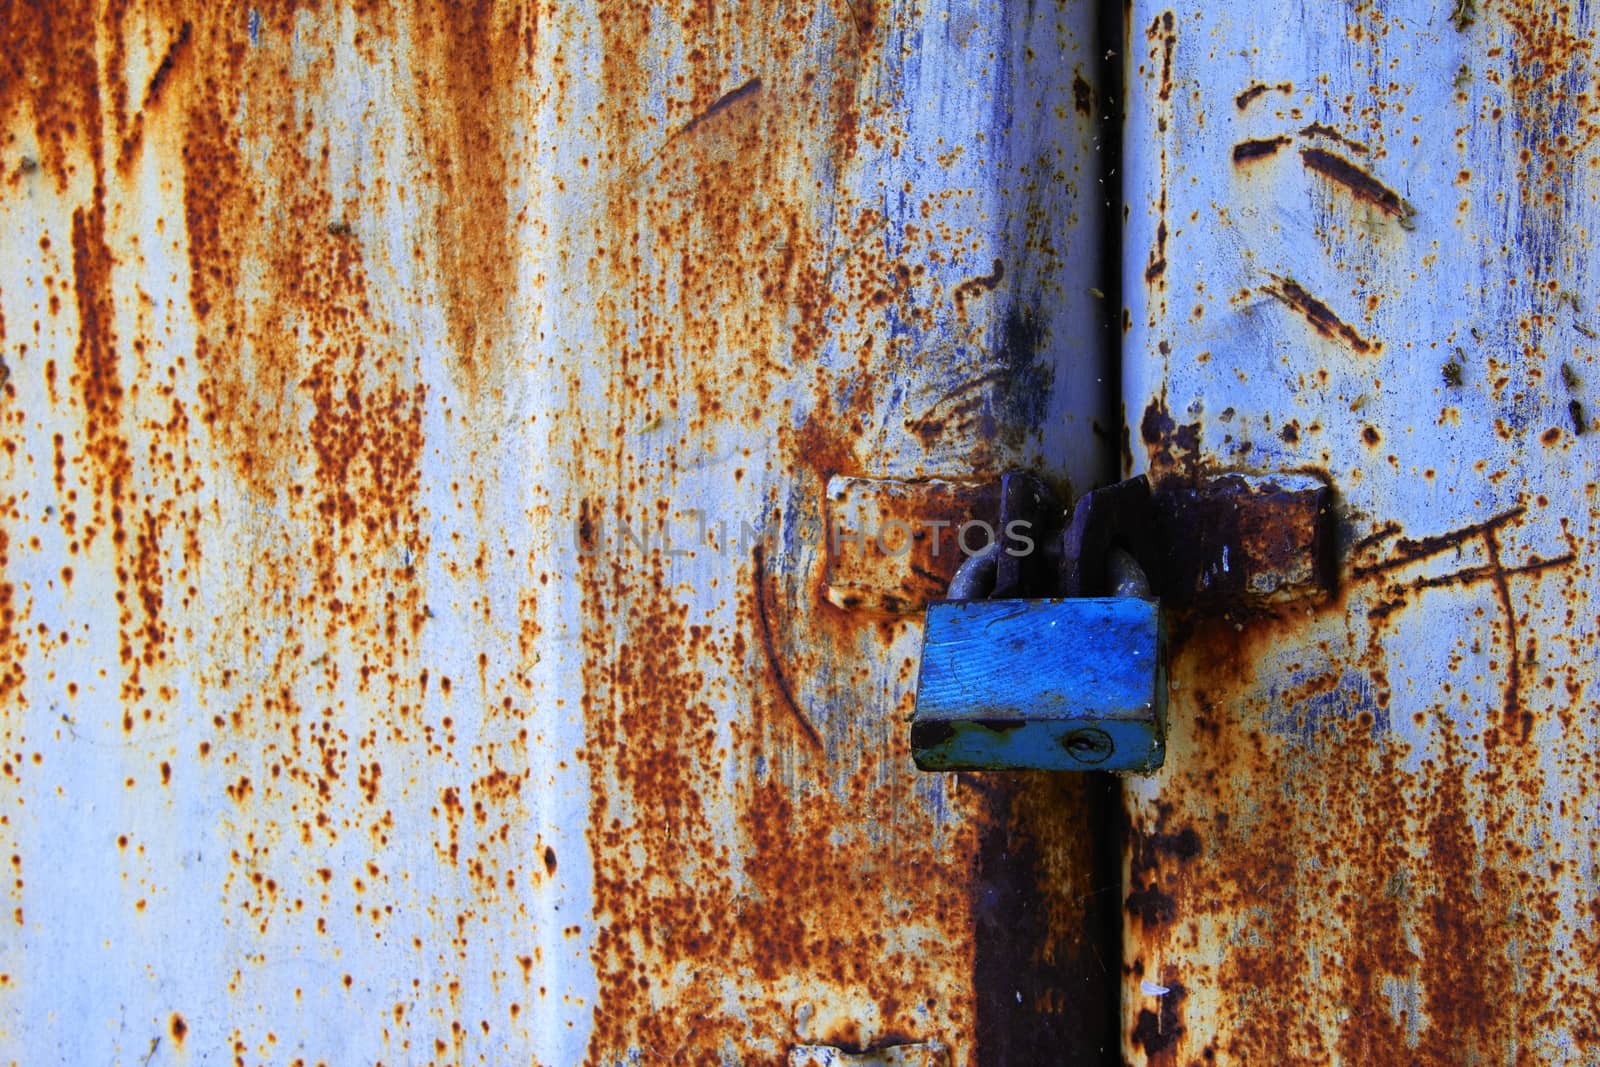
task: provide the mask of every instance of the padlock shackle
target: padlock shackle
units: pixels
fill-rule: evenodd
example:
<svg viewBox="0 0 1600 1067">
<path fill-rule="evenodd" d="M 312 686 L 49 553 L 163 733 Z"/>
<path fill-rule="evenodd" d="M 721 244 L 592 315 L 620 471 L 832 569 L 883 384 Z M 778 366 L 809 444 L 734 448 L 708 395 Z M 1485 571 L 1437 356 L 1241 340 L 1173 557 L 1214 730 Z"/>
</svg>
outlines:
<svg viewBox="0 0 1600 1067">
<path fill-rule="evenodd" d="M 988 599 L 993 593 L 996 586 L 998 565 L 1001 558 L 1001 546 L 999 541 L 993 541 L 982 550 L 966 559 L 953 575 L 946 595 L 948 599 L 961 600 Z"/>
<path fill-rule="evenodd" d="M 1057 587 L 1059 595 L 1070 597 L 1113 595 L 1111 591 L 1116 581 L 1109 565 L 1111 549 L 1122 549 L 1143 572 L 1148 597 L 1149 576 L 1154 573 L 1156 524 L 1148 478 L 1139 476 L 1086 493 L 1076 502 L 1071 520 L 1062 535 Z"/>
</svg>

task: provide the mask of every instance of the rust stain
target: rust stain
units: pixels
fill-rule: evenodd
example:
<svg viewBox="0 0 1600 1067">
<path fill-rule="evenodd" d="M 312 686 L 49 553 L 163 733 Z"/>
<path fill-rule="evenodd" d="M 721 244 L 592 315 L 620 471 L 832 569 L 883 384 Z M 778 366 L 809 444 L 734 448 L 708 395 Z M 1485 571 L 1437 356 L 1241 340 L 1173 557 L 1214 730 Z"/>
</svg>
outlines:
<svg viewBox="0 0 1600 1067">
<path fill-rule="evenodd" d="M 141 110 L 147 111 L 159 103 L 167 80 L 171 75 L 180 55 L 184 53 L 190 40 L 193 28 L 192 22 L 186 20 L 182 24 L 148 84 Z"/>
<path fill-rule="evenodd" d="M 74 283 L 79 323 L 79 336 L 72 377 L 86 416 L 87 450 L 96 472 L 95 485 L 100 524 L 110 526 L 113 541 L 121 545 L 126 538 L 123 497 L 129 489 L 132 467 L 122 414 L 124 391 L 120 378 L 115 337 L 112 330 L 111 281 L 112 255 L 106 243 L 104 205 L 98 202 L 91 208 L 74 211 L 72 236 Z M 94 534 L 86 530 L 86 540 L 92 542 Z"/>
<path fill-rule="evenodd" d="M 1253 84 L 1235 96 L 1235 103 L 1238 110 L 1245 111 L 1255 100 L 1269 92 L 1276 91 L 1287 94 L 1293 92 L 1293 85 L 1289 82 L 1285 81 L 1270 85 L 1259 82 Z"/>
<path fill-rule="evenodd" d="M 1173 87 L 1173 59 L 1177 41 L 1174 11 L 1168 10 L 1157 16 L 1146 36 L 1153 40 L 1160 39 L 1162 47 L 1162 55 L 1158 96 L 1163 103 L 1170 100 Z"/>
<path fill-rule="evenodd" d="M 23 666 L 26 644 L 20 638 L 15 583 L 2 577 L 9 573 L 13 565 L 11 557 L 11 537 L 9 531 L 0 526 L 0 653 L 4 654 L 4 668 L 0 672 L 0 703 L 10 707 L 21 692 L 26 676 Z"/>
<path fill-rule="evenodd" d="M 1088 117 L 1092 117 L 1095 103 L 1095 94 L 1092 86 L 1082 77 L 1081 73 L 1075 72 L 1073 80 L 1073 89 L 1074 107 L 1078 114 Z"/>
<path fill-rule="evenodd" d="M 561 916 L 557 939 L 587 940 L 599 980 L 592 1058 L 696 1059 L 728 1047 L 777 1063 L 805 1005 L 818 1013 L 801 1038 L 868 1048 L 933 1037 L 1029 1061 L 1079 1040 L 1110 993 L 1117 959 L 1084 939 L 1092 910 L 1117 911 L 1116 887 L 1086 881 L 1080 783 L 1009 781 L 986 793 L 911 774 L 890 691 L 913 629 L 901 620 L 855 620 L 824 603 L 815 553 L 758 549 L 693 573 L 708 604 L 685 605 L 685 580 L 659 555 L 623 567 L 602 548 L 621 516 L 657 515 L 697 477 L 792 511 L 827 470 L 854 470 L 904 410 L 889 405 L 915 355 L 889 322 L 920 324 L 1004 287 L 1006 267 L 942 290 L 925 263 L 949 245 L 936 226 L 892 252 L 881 207 L 828 185 L 904 137 L 874 67 L 880 45 L 916 28 L 911 12 L 856 0 L 814 10 L 610 5 L 587 15 L 516 4 L 199 7 L 114 2 L 98 7 L 17 2 L 0 13 L 0 113 L 19 140 L 37 136 L 39 160 L 6 156 L 14 190 L 54 176 L 72 226 L 42 258 L 74 331 L 44 363 L 5 364 L 42 373 L 57 420 L 36 456 L 73 563 L 46 570 L 73 597 L 110 585 L 125 676 L 109 725 L 144 770 L 127 776 L 131 812 L 155 793 L 167 810 L 217 807 L 223 905 L 243 937 L 287 936 L 321 959 L 352 933 L 403 954 L 392 923 L 408 873 L 388 869 L 402 838 L 430 863 L 425 975 L 382 1006 L 397 1057 L 461 1061 L 479 1033 L 512 1043 L 565 992 L 537 983 L 550 961 L 519 945 L 478 973 L 487 929 L 531 931 L 529 887 L 593 875 L 595 911 Z M 531 751 L 561 709 L 537 704 L 522 679 L 541 655 L 535 597 L 566 579 L 581 593 L 582 760 L 595 787 L 585 854 L 528 838 Z M 928 374 L 936 410 L 910 428 L 925 442 L 980 424 L 1011 433 L 1012 370 Z M 18 703 L 35 637 L 18 573 L 38 546 L 9 526 L 0 537 L 0 702 Z M 275 1039 L 254 1020 L 189 1022 L 173 1012 L 158 1039 L 270 1061 Z M 575 576 L 500 534 L 499 503 L 539 530 L 576 519 L 586 555 Z M 542 271 L 557 259 L 594 320 L 590 336 L 540 306 L 530 328 L 517 298 L 558 288 Z M 1004 360 L 1038 362 L 1042 318 L 1020 306 L 1005 321 Z M 560 476 L 526 493 L 500 466 L 543 448 Z M 531 367 L 565 392 L 518 426 Z M 284 973 L 246 964 L 227 993 L 244 1002 Z M 70 704 L 50 724 L 66 747 L 88 737 L 89 716 Z M 508 1015 L 472 1019 L 463 1006 L 494 997 L 521 972 Z M 992 894 L 1036 909 L 1013 924 L 971 889 L 977 867 Z M 593 14 L 594 72 L 559 36 Z M 723 451 L 764 423 L 781 426 L 770 450 Z M 352 964 L 336 981 L 353 998 L 377 980 Z M 567 142 L 593 144 L 584 160 L 550 162 Z M 1099 104 L 1080 77 L 1072 105 L 1086 116 Z M 424 487 L 424 462 L 462 469 Z M 979 467 L 1014 446 L 977 443 Z M 1025 969 L 1025 1005 L 1001 987 Z M 824 734 L 845 756 L 819 768 Z M 729 998 L 726 974 L 760 977 Z M 1169 75 L 1175 22 L 1164 17 Z"/>
<path fill-rule="evenodd" d="M 100 108 L 99 69 L 94 48 L 97 37 L 94 7 L 86 4 L 60 4 L 42 0 L 7 4 L 0 11 L 0 125 L 9 128 L 25 113 L 30 116 L 41 154 L 35 164 L 55 179 L 57 190 L 65 192 L 71 173 L 70 155 L 98 141 Z"/>
<path fill-rule="evenodd" d="M 1519 506 L 1444 534 L 1418 539 L 1400 538 L 1385 559 L 1355 564 L 1350 568 L 1353 580 L 1379 579 L 1400 568 L 1452 551 L 1477 539 L 1481 544 L 1488 562 L 1440 575 L 1423 576 L 1403 585 L 1390 583 L 1386 591 L 1391 606 L 1403 602 L 1403 592 L 1439 588 L 1464 587 L 1483 582 L 1489 582 L 1499 603 L 1506 645 L 1505 676 L 1502 692 L 1502 727 L 1527 745 L 1535 721 L 1524 700 L 1523 654 L 1521 630 L 1510 584 L 1512 577 L 1534 575 L 1576 564 L 1578 555 L 1571 551 L 1549 558 L 1533 557 L 1520 564 L 1507 565 L 1503 559 L 1500 532 L 1524 518 L 1527 508 Z"/>
<path fill-rule="evenodd" d="M 884 370 L 911 357 L 881 324 L 891 315 L 929 316 L 954 295 L 932 288 L 919 252 L 890 254 L 880 207 L 856 202 L 837 182 L 864 149 L 894 151 L 893 103 L 867 90 L 877 45 L 906 15 L 857 1 L 816 10 L 701 7 L 667 13 L 620 6 L 601 19 L 599 140 L 606 153 L 589 161 L 598 209 L 592 257 L 576 267 L 599 298 L 584 419 L 554 430 L 590 483 L 612 491 L 574 494 L 569 511 L 599 536 L 680 496 L 687 471 L 701 469 L 739 506 L 724 547 L 676 564 L 654 551 L 621 563 L 602 552 L 581 560 L 585 758 L 594 787 L 587 831 L 595 897 L 590 957 L 599 980 L 589 1058 L 639 1053 L 666 1062 L 724 1048 L 777 1063 L 797 1040 L 876 1048 L 895 1036 L 922 1039 L 973 1032 L 972 924 L 963 877 L 944 873 L 975 851 L 974 798 L 956 799 L 950 829 L 908 837 L 925 816 L 899 735 L 865 707 L 866 663 L 904 637 L 903 622 L 857 619 L 827 603 L 822 545 L 798 532 L 818 523 L 828 474 L 852 471 L 896 380 Z M 722 466 L 705 463 L 708 450 L 776 423 L 772 446 Z M 887 864 L 858 817 L 861 812 L 891 813 L 871 832 L 891 834 L 898 859 Z M 750 975 L 758 984 L 732 1003 L 720 974 Z M 685 604 L 686 574 L 700 591 L 715 590 L 716 608 Z M 685 58 L 666 79 L 657 49 L 667 39 Z M 745 520 L 767 531 L 752 545 L 731 533 Z M 827 63 L 797 63 L 791 51 L 803 42 Z M 917 931 L 918 946 L 895 934 L 895 924 Z M 870 323 L 852 334 L 840 322 Z"/>
<path fill-rule="evenodd" d="M 1382 350 L 1382 342 L 1370 342 L 1341 320 L 1325 303 L 1313 296 L 1294 280 L 1273 275 L 1273 285 L 1262 287 L 1261 291 L 1281 302 L 1304 317 L 1316 332 L 1329 339 L 1342 341 L 1359 354 L 1375 353 Z"/>
<path fill-rule="evenodd" d="M 931 447 L 941 439 L 968 432 L 977 424 L 981 411 L 991 403 L 994 394 L 1004 389 L 1008 376 L 1006 371 L 995 369 L 964 381 L 940 397 L 924 413 L 902 420 L 905 428 L 920 438 L 925 447 Z"/>
<path fill-rule="evenodd" d="M 142 145 L 146 118 L 160 103 L 167 83 L 180 59 L 187 53 L 193 30 L 193 22 L 185 20 L 181 25 L 151 78 L 139 107 L 121 141 L 117 162 L 118 170 L 125 173 Z"/>
<path fill-rule="evenodd" d="M 1167 267 L 1166 248 L 1168 234 L 1166 221 L 1164 217 L 1158 220 L 1155 243 L 1151 250 L 1144 276 L 1146 282 L 1152 284 L 1162 277 Z"/>
<path fill-rule="evenodd" d="M 1235 166 L 1261 159 L 1274 154 L 1281 148 L 1291 143 L 1289 137 L 1280 135 L 1272 138 L 1247 140 L 1236 144 L 1232 151 L 1232 159 Z"/>
<path fill-rule="evenodd" d="M 1319 148 L 1303 148 L 1300 153 L 1303 163 L 1308 168 L 1342 187 L 1357 199 L 1373 205 L 1385 213 L 1401 221 L 1409 220 L 1415 213 L 1415 209 L 1397 194 L 1351 162 L 1336 154 Z"/>
<path fill-rule="evenodd" d="M 477 0 L 419 20 L 418 34 L 424 73 L 420 90 L 432 103 L 422 111 L 424 135 L 435 172 L 433 254 L 445 294 L 455 374 L 467 403 L 491 402 L 504 392 L 503 370 L 514 351 L 511 304 L 518 257 L 518 219 L 510 201 L 515 175 L 504 128 L 506 117 L 519 111 L 516 76 L 525 64 L 524 50 L 534 42 L 536 14 L 525 6 Z"/>
<path fill-rule="evenodd" d="M 1168 131 L 1170 120 L 1170 102 L 1173 85 L 1173 61 L 1177 40 L 1174 14 L 1170 10 L 1157 15 L 1146 32 L 1146 38 L 1153 45 L 1159 45 L 1161 51 L 1159 81 L 1156 95 L 1162 104 L 1162 112 L 1157 121 L 1159 131 L 1164 134 Z M 1166 138 L 1162 137 L 1160 151 L 1160 192 L 1156 207 L 1157 227 L 1154 243 L 1149 253 L 1145 273 L 1146 284 L 1161 290 L 1165 287 L 1168 197 L 1168 151 Z"/>
<path fill-rule="evenodd" d="M 1282 458 L 1280 442 L 1349 476 L 1342 584 L 1328 603 L 1297 611 L 1176 624 L 1169 768 L 1149 787 L 1134 782 L 1129 853 L 1144 873 L 1129 885 L 1123 1048 L 1139 1062 L 1431 1063 L 1537 1059 L 1546 1054 L 1525 1023 L 1535 1017 L 1582 1045 L 1597 1031 L 1593 1006 L 1574 997 L 1573 945 L 1592 955 L 1592 908 L 1567 848 L 1595 761 L 1569 731 L 1592 715 L 1592 516 L 1568 488 L 1585 481 L 1574 428 L 1593 419 L 1555 385 L 1560 360 L 1589 361 L 1582 311 L 1562 308 L 1592 227 L 1581 191 L 1597 130 L 1588 85 L 1594 54 L 1592 13 L 1560 5 L 1476 6 L 1478 50 L 1463 58 L 1455 99 L 1467 117 L 1454 147 L 1419 145 L 1418 98 L 1447 99 L 1456 60 L 1443 67 L 1443 89 L 1393 59 L 1424 40 L 1381 5 L 1357 4 L 1347 25 L 1357 60 L 1322 70 L 1326 96 L 1292 132 L 1316 203 L 1315 233 L 1282 240 L 1321 243 L 1341 284 L 1272 278 L 1274 296 L 1336 343 L 1287 362 L 1291 405 L 1264 411 L 1247 400 L 1281 395 L 1253 369 L 1234 395 L 1228 364 L 1194 372 L 1195 331 L 1173 338 L 1172 412 L 1164 396 L 1146 408 L 1151 466 L 1183 472 L 1185 402 L 1232 403 L 1193 466 L 1256 469 Z M 1371 242 L 1415 215 L 1376 160 L 1435 160 L 1442 151 L 1476 158 L 1431 168 L 1456 186 L 1464 235 L 1488 225 L 1501 245 L 1487 276 L 1435 301 L 1477 321 L 1464 355 L 1442 337 L 1416 343 L 1420 365 L 1398 372 L 1359 357 L 1400 346 L 1337 309 L 1343 299 L 1377 323 L 1395 309 L 1392 290 L 1415 282 L 1403 260 L 1435 261 L 1421 246 L 1397 258 Z M 1498 435 L 1475 449 L 1460 427 L 1486 382 L 1501 406 Z M 1149 839 L 1192 825 L 1204 846 L 1190 859 L 1149 860 Z M 1163 999 L 1138 995 L 1142 978 L 1182 981 L 1188 1018 L 1162 1019 Z M 1442 395 L 1440 421 L 1409 419 L 1408 385 Z M 1198 15 L 1195 31 L 1220 53 L 1250 40 Z M 1180 130 L 1226 152 L 1239 138 L 1211 131 Z M 1239 107 L 1288 110 L 1255 91 Z M 1403 499 L 1404 524 L 1382 513 L 1385 500 Z M 1151 312 L 1152 344 L 1166 315 Z M 1327 429 L 1307 429 L 1310 410 Z"/>
<path fill-rule="evenodd" d="M 1516 890 L 1495 867 L 1504 861 L 1495 845 L 1478 845 L 1466 793 L 1466 759 L 1447 750 L 1445 764 L 1432 764 L 1415 783 L 1401 767 L 1406 746 L 1375 732 L 1374 712 L 1389 707 L 1388 687 L 1382 672 L 1373 672 L 1371 701 L 1344 718 L 1322 723 L 1315 774 L 1296 778 L 1280 792 L 1254 784 L 1281 781 L 1280 754 L 1259 727 L 1263 709 L 1283 701 L 1322 706 L 1343 675 L 1337 666 L 1291 694 L 1260 689 L 1252 665 L 1272 647 L 1301 647 L 1309 618 L 1260 618 L 1240 629 L 1227 621 L 1208 622 L 1184 636 L 1174 665 L 1192 721 L 1173 742 L 1181 750 L 1206 751 L 1210 761 L 1178 774 L 1168 787 L 1192 796 L 1249 791 L 1253 801 L 1196 808 L 1199 832 L 1166 829 L 1170 813 L 1159 801 L 1140 816 L 1130 843 L 1130 920 L 1161 932 L 1154 938 L 1133 933 L 1130 944 L 1152 946 L 1183 935 L 1187 913 L 1194 911 L 1223 923 L 1229 944 L 1217 970 L 1195 959 L 1208 984 L 1226 989 L 1281 990 L 1308 966 L 1303 895 L 1328 892 L 1321 872 L 1338 871 L 1338 883 L 1315 919 L 1320 930 L 1329 914 L 1359 916 L 1340 946 L 1354 965 L 1341 972 L 1337 994 L 1352 1014 L 1332 1027 L 1342 1056 L 1377 1063 L 1408 1042 L 1405 1018 L 1395 1019 L 1383 980 L 1415 974 L 1418 965 L 1451 961 L 1451 974 L 1472 973 L 1471 985 L 1445 977 L 1426 981 L 1429 1025 L 1483 1026 L 1483 997 L 1505 981 L 1514 931 L 1486 916 L 1484 904 L 1514 898 Z M 1323 1026 L 1308 1026 L 1301 1007 L 1289 1000 L 1259 1000 L 1224 993 L 1208 1055 L 1251 1056 L 1264 1049 L 1295 1050 L 1294 1059 L 1325 1058 Z M 1163 1018 L 1161 1002 L 1129 1014 L 1131 1042 L 1155 1062 L 1183 1062 L 1200 1051 L 1180 1038 L 1182 1018 Z M 1393 811 L 1406 804 L 1419 812 L 1428 840 L 1428 864 L 1417 865 L 1402 828 L 1389 819 L 1356 818 L 1307 830 L 1302 809 Z M 1182 984 L 1166 970 L 1153 980 L 1171 989 Z M 1144 959 L 1135 957 L 1130 966 L 1140 976 Z M 1423 944 L 1426 961 L 1408 946 Z"/>
<path fill-rule="evenodd" d="M 1363 154 L 1369 151 L 1367 147 L 1346 137 L 1337 130 L 1332 127 L 1320 122 L 1313 122 L 1301 128 L 1299 132 L 1302 137 L 1316 137 L 1331 140 L 1341 144 L 1352 151 Z"/>
<path fill-rule="evenodd" d="M 1199 470 L 1201 425 L 1198 421 L 1181 425 L 1169 413 L 1164 395 L 1151 401 L 1142 415 L 1140 426 L 1141 438 L 1145 446 L 1153 474 L 1157 480 L 1174 472 L 1192 476 L 1197 475 Z"/>
<path fill-rule="evenodd" d="M 119 583 L 127 588 L 118 603 L 119 654 L 125 675 L 121 693 L 126 704 L 136 703 L 146 694 L 141 682 L 142 669 L 155 666 L 166 637 L 162 621 L 163 571 L 159 562 L 161 517 L 141 507 L 134 493 L 134 469 L 124 417 L 125 391 L 122 381 L 117 338 L 113 329 L 113 256 L 106 235 L 103 178 L 95 183 L 95 205 L 74 211 L 72 239 L 74 286 L 78 315 L 78 339 L 72 378 L 84 416 L 85 460 L 93 473 L 94 519 L 83 527 L 83 544 L 87 550 L 104 531 L 111 541 Z M 147 705 L 139 714 L 143 720 L 151 716 Z M 125 712 L 125 722 L 131 722 L 131 713 Z"/>
<path fill-rule="evenodd" d="M 959 313 L 965 317 L 966 311 L 966 301 L 981 293 L 994 291 L 1001 283 L 1005 277 L 1005 267 L 1000 259 L 996 258 L 989 273 L 966 280 L 957 285 L 953 292 L 953 298 Z"/>
<path fill-rule="evenodd" d="M 763 86 L 760 77 L 752 77 L 740 86 L 727 92 L 717 99 L 701 112 L 692 117 L 679 131 L 678 136 L 690 136 L 724 112 L 747 100 L 751 100 L 761 93 Z"/>
<path fill-rule="evenodd" d="M 838 606 L 893 613 L 919 612 L 928 600 L 942 597 L 963 557 L 958 537 L 963 524 L 974 519 L 993 523 L 999 515 L 998 484 L 924 480 L 843 479 L 829 482 L 823 529 L 825 535 L 827 598 Z"/>
<path fill-rule="evenodd" d="M 1169 991 L 1160 998 L 1157 1010 L 1141 1008 L 1130 1036 L 1133 1043 L 1144 1051 L 1148 1063 L 1154 1065 L 1175 1064 L 1180 1040 L 1185 1032 L 1182 1021 L 1181 1004 L 1187 993 L 1181 982 L 1172 977 L 1163 977 L 1162 984 Z"/>
</svg>

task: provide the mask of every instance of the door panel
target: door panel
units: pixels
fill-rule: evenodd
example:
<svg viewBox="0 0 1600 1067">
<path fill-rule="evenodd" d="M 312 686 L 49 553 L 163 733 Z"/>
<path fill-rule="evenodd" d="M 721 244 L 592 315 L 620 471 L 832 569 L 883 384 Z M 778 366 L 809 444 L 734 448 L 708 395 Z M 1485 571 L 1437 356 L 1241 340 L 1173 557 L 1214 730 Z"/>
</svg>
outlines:
<svg viewBox="0 0 1600 1067">
<path fill-rule="evenodd" d="M 1189 11 L 1137 3 L 1131 7 L 1124 392 L 1132 468 L 1175 480 L 1223 470 L 1315 472 L 1337 490 L 1342 584 L 1334 598 L 1257 615 L 1183 620 L 1175 626 L 1168 760 L 1160 774 L 1127 782 L 1125 1053 L 1135 1062 L 1457 1063 L 1595 1062 L 1596 1005 L 1581 994 L 1596 958 L 1595 905 L 1595 403 L 1600 302 L 1589 248 L 1597 207 L 1591 10 L 1563 5 L 1295 5 L 1270 15 L 1225 5 Z"/>
<path fill-rule="evenodd" d="M 0 942 L 0 1045 L 16 1062 L 787 1063 L 790 1047 L 943 1042 L 952 1063 L 1027 1062 L 1039 1046 L 1074 1049 L 1106 1003 L 1104 964 L 1081 929 L 1093 896 L 1082 783 L 916 775 L 904 738 L 918 637 L 916 615 L 841 609 L 827 600 L 821 522 L 829 478 L 982 481 L 1021 461 L 1081 485 L 1098 479 L 1107 460 L 1095 126 L 1093 23 L 1086 3 L 956 3 L 208 6 L 172 2 L 13 6 L 0 20 L 5 455 L 0 456 L 4 851 L 13 931 Z"/>
</svg>

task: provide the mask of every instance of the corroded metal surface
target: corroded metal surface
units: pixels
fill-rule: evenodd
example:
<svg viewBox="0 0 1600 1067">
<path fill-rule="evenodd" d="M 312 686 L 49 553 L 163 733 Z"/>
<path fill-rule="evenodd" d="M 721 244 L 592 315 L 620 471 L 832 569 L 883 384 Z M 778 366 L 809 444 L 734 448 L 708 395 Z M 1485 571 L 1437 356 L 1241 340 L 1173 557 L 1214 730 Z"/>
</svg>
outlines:
<svg viewBox="0 0 1600 1067">
<path fill-rule="evenodd" d="M 828 481 L 823 525 L 816 533 L 826 552 L 827 595 L 831 603 L 844 609 L 901 613 L 921 611 L 928 601 L 942 597 L 960 565 L 999 538 L 1000 486 L 995 482 L 848 478 L 835 476 Z"/>
<path fill-rule="evenodd" d="M 1170 478 L 1154 498 L 1157 553 L 1155 584 L 1169 608 L 1196 607 L 1211 615 L 1237 611 L 1249 612 L 1259 604 L 1321 598 L 1334 580 L 1332 493 L 1320 480 L 1303 475 L 1256 478 L 1232 474 L 1213 479 Z"/>
<path fill-rule="evenodd" d="M 1088 787 L 1030 778 L 975 783 L 915 775 L 904 742 L 916 623 L 843 613 L 825 601 L 822 552 L 798 532 L 816 521 L 829 476 L 993 478 L 1007 463 L 1066 457 L 1053 471 L 1082 485 L 1100 477 L 1096 361 L 1082 324 L 1097 319 L 1093 69 L 1084 5 L 938 2 L 713 5 L 40 3 L 0 11 L 0 417 L 0 802 L 10 932 L 0 940 L 0 1047 L 14 1063 L 784 1063 L 791 1047 L 943 1043 L 955 1065 L 1070 1046 L 1103 1004 L 1106 967 L 1080 935 L 1094 901 L 1079 826 Z"/>
<path fill-rule="evenodd" d="M 1131 6 L 1125 384 L 1131 467 L 1178 485 L 1205 472 L 1306 470 L 1335 488 L 1340 525 L 1340 592 L 1325 603 L 1175 625 L 1168 763 L 1159 775 L 1129 783 L 1123 1047 L 1134 1063 L 1594 1063 L 1600 1026 L 1595 999 L 1598 720 L 1595 714 L 1597 463 L 1593 417 L 1600 315 L 1591 249 L 1599 220 L 1592 7 L 1549 3 L 1466 3 L 1291 8 L 1280 21 L 1241 5 Z"/>
</svg>

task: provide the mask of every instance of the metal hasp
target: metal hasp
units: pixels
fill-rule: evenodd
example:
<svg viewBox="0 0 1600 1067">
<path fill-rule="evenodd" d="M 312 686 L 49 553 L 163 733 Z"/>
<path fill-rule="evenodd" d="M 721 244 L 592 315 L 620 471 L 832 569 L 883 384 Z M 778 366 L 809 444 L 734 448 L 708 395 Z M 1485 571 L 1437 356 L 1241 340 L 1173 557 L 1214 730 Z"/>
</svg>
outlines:
<svg viewBox="0 0 1600 1067">
<path fill-rule="evenodd" d="M 999 542 L 964 564 L 951 581 L 952 598 L 928 605 L 911 739 L 915 764 L 928 771 L 1022 769 L 1149 772 L 1163 765 L 1167 705 L 1165 606 L 1182 614 L 1242 615 L 1282 600 L 1321 593 L 1331 585 L 1328 487 L 1308 476 L 1253 478 L 1237 475 L 1152 488 L 1143 475 L 1080 497 L 1063 530 L 1060 508 L 1042 482 L 1014 471 L 1002 483 L 1000 528 L 1008 537 L 1019 522 L 1024 538 Z"/>
</svg>

